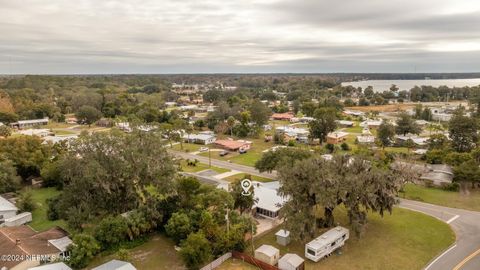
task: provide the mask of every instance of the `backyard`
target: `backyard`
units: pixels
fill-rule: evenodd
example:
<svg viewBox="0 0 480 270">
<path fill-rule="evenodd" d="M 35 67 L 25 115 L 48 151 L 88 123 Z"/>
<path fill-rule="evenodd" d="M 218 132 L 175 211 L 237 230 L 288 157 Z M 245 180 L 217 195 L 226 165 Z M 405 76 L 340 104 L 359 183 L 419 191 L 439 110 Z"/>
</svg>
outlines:
<svg viewBox="0 0 480 270">
<path fill-rule="evenodd" d="M 432 217 L 419 213 L 399 208 L 395 208 L 392 215 L 386 214 L 383 219 L 377 214 L 369 214 L 369 222 L 362 238 L 358 239 L 351 233 L 350 238 L 342 249 L 341 255 L 337 254 L 316 263 L 309 260 L 305 260 L 305 269 L 325 270 L 346 269 L 421 269 L 433 258 L 444 250 L 455 241 L 455 235 L 448 225 Z M 275 229 L 254 241 L 255 249 L 264 244 L 272 245 L 280 249 L 281 256 L 288 252 L 304 257 L 304 243 L 292 242 L 286 247 L 278 245 L 275 240 Z M 344 225 L 348 223 L 345 211 L 340 209 L 335 211 L 336 222 Z M 251 252 L 252 248 L 248 247 L 246 252 Z M 317 235 L 321 235 L 322 230 Z"/>
<path fill-rule="evenodd" d="M 476 211 L 480 211 L 480 190 L 471 190 L 468 195 L 453 191 L 447 191 L 437 188 L 429 188 L 422 186 L 411 184 L 406 184 L 404 188 L 405 193 L 401 193 L 401 197 L 408 199 L 420 201 L 433 204 L 456 208 L 458 208 Z"/>
<path fill-rule="evenodd" d="M 98 256 L 93 260 L 87 268 L 90 269 L 113 259 L 125 259 L 132 263 L 137 269 L 147 269 L 170 270 L 181 270 L 186 269 L 183 265 L 182 261 L 178 253 L 174 248 L 174 242 L 163 235 L 159 233 L 154 235 L 146 242 L 138 246 L 128 250 L 127 258 L 123 258 L 117 254 L 119 253 Z"/>
<path fill-rule="evenodd" d="M 254 175 L 250 175 L 245 173 L 240 173 L 222 179 L 231 182 L 232 182 L 245 179 L 245 178 L 250 177 L 249 179 L 253 181 L 264 182 L 269 182 L 274 181 L 273 179 L 262 177 Z"/>
<path fill-rule="evenodd" d="M 48 204 L 46 203 L 47 199 L 52 198 L 59 195 L 61 192 L 54 188 L 41 188 L 37 189 L 31 189 L 32 198 L 34 202 L 35 208 L 32 212 L 32 222 L 29 223 L 30 226 L 37 231 L 47 230 L 55 226 L 59 226 L 63 228 L 63 229 L 67 229 L 65 221 L 61 220 L 52 221 L 48 220 L 47 215 Z"/>
</svg>

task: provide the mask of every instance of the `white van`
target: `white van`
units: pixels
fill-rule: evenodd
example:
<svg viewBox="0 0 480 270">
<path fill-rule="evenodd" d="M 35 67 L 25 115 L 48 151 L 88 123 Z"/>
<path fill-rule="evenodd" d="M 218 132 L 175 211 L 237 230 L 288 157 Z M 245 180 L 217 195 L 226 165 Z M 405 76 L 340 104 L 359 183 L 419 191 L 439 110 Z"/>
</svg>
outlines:
<svg viewBox="0 0 480 270">
<path fill-rule="evenodd" d="M 315 262 L 317 262 L 321 259 L 329 255 L 334 251 L 344 245 L 346 240 L 349 239 L 349 230 L 341 226 L 337 226 L 318 237 L 305 245 L 305 257 Z"/>
</svg>

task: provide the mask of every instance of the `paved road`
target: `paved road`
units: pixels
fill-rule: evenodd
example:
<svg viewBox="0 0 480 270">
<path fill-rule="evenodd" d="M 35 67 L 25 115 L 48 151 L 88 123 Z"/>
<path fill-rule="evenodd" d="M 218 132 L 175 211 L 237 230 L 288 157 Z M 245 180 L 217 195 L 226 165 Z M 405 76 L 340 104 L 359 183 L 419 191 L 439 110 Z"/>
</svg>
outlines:
<svg viewBox="0 0 480 270">
<path fill-rule="evenodd" d="M 401 199 L 400 207 L 421 212 L 437 218 L 449 224 L 455 232 L 457 237 L 456 242 L 450 249 L 437 257 L 424 269 L 429 270 L 476 270 L 480 269 L 480 212 L 471 211 L 460 209 L 444 207 L 415 201 L 405 200 Z"/>
<path fill-rule="evenodd" d="M 212 158 L 211 159 L 211 165 L 217 167 L 225 168 L 227 169 L 234 170 L 258 176 L 274 179 L 276 179 L 276 172 L 270 173 L 261 173 L 253 167 L 232 163 Z M 204 156 L 196 155 L 189 153 L 182 152 L 169 149 L 168 151 L 174 155 L 179 156 L 185 159 L 196 159 L 200 162 L 205 164 L 209 164 L 209 158 Z M 211 153 L 213 155 L 217 153 Z"/>
<path fill-rule="evenodd" d="M 470 211 L 461 209 L 451 208 L 409 200 L 401 199 L 400 207 L 424 213 L 437 218 L 449 224 L 456 233 L 456 242 L 447 250 L 432 260 L 425 268 L 425 270 L 480 270 L 480 212 Z M 276 172 L 270 173 L 260 173 L 255 168 L 214 159 L 211 159 L 211 164 L 214 166 L 240 171 L 251 174 L 269 178 L 276 179 Z M 192 154 L 170 150 L 174 154 L 183 158 L 198 159 L 200 162 L 208 164 L 208 157 L 197 156 Z"/>
</svg>

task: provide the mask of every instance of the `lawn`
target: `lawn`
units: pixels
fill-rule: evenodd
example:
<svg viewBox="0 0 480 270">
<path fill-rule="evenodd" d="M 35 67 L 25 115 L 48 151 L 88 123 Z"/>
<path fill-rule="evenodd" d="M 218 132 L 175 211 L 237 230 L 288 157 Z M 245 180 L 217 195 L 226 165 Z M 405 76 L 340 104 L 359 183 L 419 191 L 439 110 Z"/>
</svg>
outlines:
<svg viewBox="0 0 480 270">
<path fill-rule="evenodd" d="M 37 189 L 31 189 L 32 197 L 36 207 L 32 213 L 32 220 L 29 224 L 32 228 L 38 231 L 41 231 L 49 229 L 55 226 L 59 226 L 64 229 L 68 229 L 66 225 L 65 221 L 61 220 L 51 221 L 47 219 L 47 212 L 48 206 L 46 200 L 50 198 L 54 197 L 60 194 L 61 192 L 54 188 L 41 188 Z"/>
<path fill-rule="evenodd" d="M 217 268 L 215 269 L 222 270 L 254 270 L 261 269 L 250 264 L 246 263 L 241 260 L 233 258 L 228 260 L 223 263 Z"/>
<path fill-rule="evenodd" d="M 369 222 L 364 235 L 359 240 L 352 234 L 344 247 L 341 255 L 335 255 L 315 263 L 309 260 L 305 260 L 305 269 L 323 270 L 358 269 L 396 269 L 401 270 L 422 269 L 429 261 L 448 247 L 455 241 L 455 235 L 448 225 L 432 217 L 405 209 L 395 208 L 392 215 L 386 214 L 383 219 L 377 214 L 369 214 Z M 278 230 L 274 230 L 254 241 L 255 247 L 265 244 L 270 244 L 280 249 L 281 256 L 288 252 L 292 252 L 304 258 L 304 243 L 292 242 L 287 248 L 276 244 L 274 233 Z M 344 225 L 348 223 L 344 210 L 335 210 L 336 221 Z M 247 252 L 252 252 L 250 246 Z"/>
<path fill-rule="evenodd" d="M 222 179 L 231 182 L 233 182 L 237 180 L 241 180 L 245 179 L 248 174 L 244 173 L 240 173 L 235 175 L 233 175 Z M 251 177 L 250 181 L 251 180 L 261 182 L 269 182 L 274 181 L 273 179 L 262 177 L 254 175 L 250 175 Z"/>
<path fill-rule="evenodd" d="M 61 129 L 52 129 L 52 130 L 55 134 L 55 135 L 59 136 L 66 135 L 73 135 L 78 134 L 78 132 L 72 131 Z"/>
<path fill-rule="evenodd" d="M 222 173 L 230 171 L 230 170 L 218 167 L 213 166 L 209 167 L 208 164 L 204 164 L 199 162 L 195 165 L 197 166 L 188 166 L 186 161 L 184 160 L 182 160 L 180 164 L 182 171 L 187 172 L 197 172 L 209 169 L 215 171 L 219 173 Z"/>
<path fill-rule="evenodd" d="M 343 131 L 350 133 L 362 133 L 363 128 L 356 123 L 353 127 L 343 128 Z"/>
<path fill-rule="evenodd" d="M 180 270 L 186 269 L 183 265 L 183 263 L 178 253 L 174 248 L 174 242 L 161 234 L 155 234 L 148 241 L 138 246 L 128 250 L 128 256 L 127 260 L 133 264 L 138 269 Z M 111 254 L 109 255 L 99 256 L 87 267 L 90 269 L 113 259 L 126 259 L 118 257 L 118 254 Z"/>
<path fill-rule="evenodd" d="M 237 152 L 231 152 L 227 155 L 223 157 L 219 156 L 219 152 L 211 152 L 211 157 L 217 159 L 227 161 L 229 160 L 234 163 L 250 166 L 254 166 L 256 161 L 260 159 L 263 155 L 263 151 L 270 148 L 274 146 L 273 142 L 266 142 L 262 139 L 249 139 L 245 139 L 252 141 L 252 145 L 250 150 L 248 150 L 246 154 L 241 154 Z M 199 155 L 203 156 L 208 157 L 208 152 L 204 152 L 199 154 Z"/>
<path fill-rule="evenodd" d="M 402 197 L 413 200 L 421 201 L 433 204 L 456 208 L 460 208 L 469 210 L 480 211 L 480 191 L 476 190 L 470 191 L 470 195 L 464 195 L 459 192 L 447 191 L 437 188 L 429 188 L 417 185 L 411 184 L 407 184 L 404 188 L 405 193 L 402 193 Z"/>
<path fill-rule="evenodd" d="M 208 147 L 208 146 L 196 144 L 187 143 L 183 143 L 183 150 L 182 148 L 181 150 L 182 146 L 179 142 L 178 144 L 173 145 L 172 149 L 178 151 L 188 152 L 192 152 L 199 151 L 200 148 L 203 147 Z M 168 142 L 167 145 L 169 146 Z"/>
</svg>

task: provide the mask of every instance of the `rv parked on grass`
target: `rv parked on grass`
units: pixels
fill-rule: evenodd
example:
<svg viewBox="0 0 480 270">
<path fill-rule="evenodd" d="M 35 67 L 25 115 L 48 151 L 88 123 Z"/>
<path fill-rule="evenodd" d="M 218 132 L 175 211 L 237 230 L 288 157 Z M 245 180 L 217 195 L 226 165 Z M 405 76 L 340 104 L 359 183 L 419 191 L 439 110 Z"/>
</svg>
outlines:
<svg viewBox="0 0 480 270">
<path fill-rule="evenodd" d="M 337 226 L 318 237 L 305 245 L 305 257 L 315 262 L 317 262 L 321 259 L 328 256 L 336 250 L 344 245 L 346 240 L 349 239 L 349 230 L 341 226 Z"/>
</svg>

